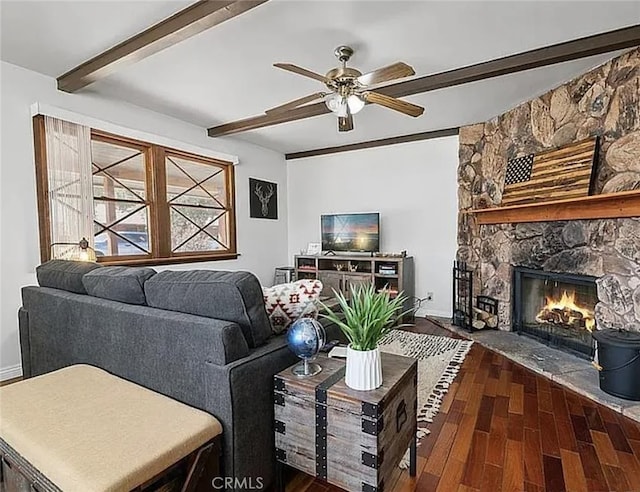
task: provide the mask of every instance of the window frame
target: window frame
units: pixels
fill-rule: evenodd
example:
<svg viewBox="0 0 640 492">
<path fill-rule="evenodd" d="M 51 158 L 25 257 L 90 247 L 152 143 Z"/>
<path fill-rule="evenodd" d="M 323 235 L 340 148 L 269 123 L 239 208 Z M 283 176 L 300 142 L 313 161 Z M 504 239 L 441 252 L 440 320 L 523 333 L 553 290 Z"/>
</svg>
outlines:
<svg viewBox="0 0 640 492">
<path fill-rule="evenodd" d="M 149 207 L 148 218 L 148 235 L 151 243 L 150 254 L 97 257 L 97 262 L 104 265 L 116 265 L 145 266 L 227 260 L 238 258 L 236 228 L 235 183 L 235 170 L 234 163 L 107 132 L 91 128 L 91 139 L 135 148 L 142 149 L 145 161 L 145 171 L 146 201 Z M 171 235 L 170 205 L 167 199 L 165 158 L 167 154 L 187 159 L 202 164 L 223 168 L 225 183 L 229 244 L 227 249 L 212 251 L 172 252 Z M 35 115 L 33 121 L 37 198 L 41 262 L 51 260 L 51 229 L 48 192 L 48 180 L 44 115 Z"/>
</svg>

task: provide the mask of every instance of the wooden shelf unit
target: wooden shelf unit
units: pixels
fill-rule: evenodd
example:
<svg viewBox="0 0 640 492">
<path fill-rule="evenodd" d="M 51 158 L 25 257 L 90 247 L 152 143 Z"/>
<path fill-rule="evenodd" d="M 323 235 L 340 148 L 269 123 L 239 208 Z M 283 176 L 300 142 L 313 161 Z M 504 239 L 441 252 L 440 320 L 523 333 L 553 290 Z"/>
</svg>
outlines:
<svg viewBox="0 0 640 492">
<path fill-rule="evenodd" d="M 333 291 L 342 292 L 348 299 L 351 286 L 362 284 L 374 284 L 377 290 L 388 288 L 393 292 L 404 292 L 408 299 L 403 310 L 411 309 L 414 303 L 415 289 L 413 257 L 385 257 L 381 256 L 331 255 L 319 256 L 297 255 L 294 260 L 296 279 L 313 278 L 319 279 L 324 285 L 323 295 L 333 296 Z M 395 270 L 395 274 L 383 274 L 379 272 L 382 265 L 388 265 Z"/>
<path fill-rule="evenodd" d="M 634 190 L 609 194 L 592 195 L 587 197 L 557 200 L 530 204 L 468 210 L 463 212 L 476 215 L 478 224 L 482 225 L 508 223 L 541 222 L 568 220 L 617 218 L 632 217 L 640 217 L 640 190 Z"/>
</svg>

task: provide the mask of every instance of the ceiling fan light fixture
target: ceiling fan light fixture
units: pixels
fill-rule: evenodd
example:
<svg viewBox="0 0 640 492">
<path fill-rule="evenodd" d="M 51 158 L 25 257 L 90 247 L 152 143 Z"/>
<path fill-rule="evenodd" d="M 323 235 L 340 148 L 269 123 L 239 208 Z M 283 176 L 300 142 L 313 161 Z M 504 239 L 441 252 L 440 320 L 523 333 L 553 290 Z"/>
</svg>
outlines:
<svg viewBox="0 0 640 492">
<path fill-rule="evenodd" d="M 347 102 L 351 114 L 355 114 L 359 112 L 365 106 L 365 102 L 362 97 L 357 95 L 353 94 L 347 98 Z"/>
<path fill-rule="evenodd" d="M 325 97 L 325 103 L 329 110 L 336 114 L 339 117 L 345 117 L 347 114 L 347 106 L 346 99 L 341 95 L 337 93 L 332 93 Z"/>
<path fill-rule="evenodd" d="M 348 108 L 350 114 L 355 114 L 363 108 L 365 104 L 364 100 L 360 96 L 353 94 L 346 97 L 336 93 L 332 93 L 325 97 L 325 103 L 328 108 L 339 117 L 344 117 L 348 116 L 347 109 Z"/>
</svg>

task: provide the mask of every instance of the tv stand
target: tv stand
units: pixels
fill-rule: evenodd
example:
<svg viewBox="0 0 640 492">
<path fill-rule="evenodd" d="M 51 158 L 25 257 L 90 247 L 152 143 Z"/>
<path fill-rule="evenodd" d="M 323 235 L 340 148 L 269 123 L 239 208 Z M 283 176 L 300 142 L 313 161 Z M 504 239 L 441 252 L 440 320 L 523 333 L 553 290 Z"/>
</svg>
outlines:
<svg viewBox="0 0 640 492">
<path fill-rule="evenodd" d="M 402 310 L 409 310 L 414 307 L 415 285 L 413 257 L 400 257 L 343 255 L 338 255 L 333 252 L 325 252 L 324 256 L 298 255 L 294 257 L 296 279 L 319 279 L 323 284 L 323 297 L 334 297 L 333 291 L 339 292 L 349 299 L 351 287 L 363 284 L 373 284 L 377 291 L 388 290 L 392 297 L 397 296 L 399 292 L 403 292 L 407 298 Z M 407 315 L 402 322 L 412 322 L 413 315 Z"/>
</svg>

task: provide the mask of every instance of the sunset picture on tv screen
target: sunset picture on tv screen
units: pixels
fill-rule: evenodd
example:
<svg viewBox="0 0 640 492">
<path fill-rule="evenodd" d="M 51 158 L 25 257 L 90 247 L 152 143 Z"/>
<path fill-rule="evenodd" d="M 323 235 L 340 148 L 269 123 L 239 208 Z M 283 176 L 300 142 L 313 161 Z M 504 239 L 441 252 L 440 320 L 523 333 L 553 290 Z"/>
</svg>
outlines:
<svg viewBox="0 0 640 492">
<path fill-rule="evenodd" d="M 324 215 L 321 218 L 322 232 L 322 249 L 325 251 L 333 251 L 376 252 L 379 248 L 379 213 L 366 213 L 364 214 L 346 214 Z"/>
</svg>

